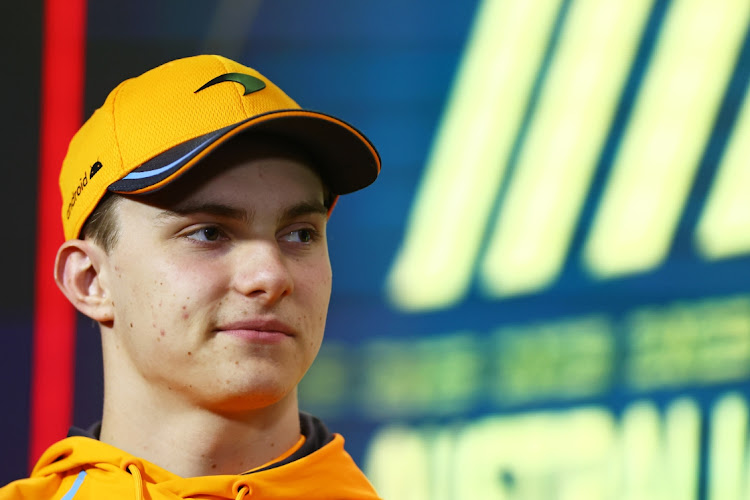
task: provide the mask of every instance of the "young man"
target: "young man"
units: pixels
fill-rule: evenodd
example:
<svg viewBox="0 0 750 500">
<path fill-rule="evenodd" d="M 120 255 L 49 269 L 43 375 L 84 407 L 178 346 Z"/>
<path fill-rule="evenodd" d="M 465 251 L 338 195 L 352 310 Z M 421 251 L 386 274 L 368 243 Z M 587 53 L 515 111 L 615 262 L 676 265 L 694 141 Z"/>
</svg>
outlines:
<svg viewBox="0 0 750 500">
<path fill-rule="evenodd" d="M 135 498 L 376 499 L 377 494 L 343 448 L 343 437 L 329 433 L 319 420 L 299 412 L 296 387 L 316 356 L 322 340 L 331 286 L 331 270 L 326 242 L 326 222 L 337 196 L 368 186 L 379 174 L 380 160 L 371 143 L 353 127 L 333 117 L 304 110 L 258 72 L 219 56 L 199 56 L 171 62 L 120 84 L 73 138 L 60 174 L 66 242 L 59 249 L 54 278 L 74 307 L 100 324 L 104 365 L 104 406 L 102 423 L 89 431 L 76 430 L 46 451 L 29 477 L 0 489 L 0 498 Z"/>
</svg>

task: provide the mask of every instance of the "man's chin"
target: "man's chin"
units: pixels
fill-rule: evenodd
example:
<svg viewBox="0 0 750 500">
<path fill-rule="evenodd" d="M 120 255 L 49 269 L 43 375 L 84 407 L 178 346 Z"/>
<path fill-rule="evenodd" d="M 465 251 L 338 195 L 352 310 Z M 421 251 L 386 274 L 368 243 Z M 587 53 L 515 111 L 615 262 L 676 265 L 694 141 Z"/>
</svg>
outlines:
<svg viewBox="0 0 750 500">
<path fill-rule="evenodd" d="M 219 392 L 213 392 L 209 397 L 204 399 L 199 405 L 207 410 L 235 419 L 261 412 L 270 411 L 274 408 L 285 406 L 288 401 L 296 401 L 294 388 L 290 392 L 276 385 L 261 388 L 257 386 L 245 388 L 239 387 L 226 388 Z"/>
</svg>

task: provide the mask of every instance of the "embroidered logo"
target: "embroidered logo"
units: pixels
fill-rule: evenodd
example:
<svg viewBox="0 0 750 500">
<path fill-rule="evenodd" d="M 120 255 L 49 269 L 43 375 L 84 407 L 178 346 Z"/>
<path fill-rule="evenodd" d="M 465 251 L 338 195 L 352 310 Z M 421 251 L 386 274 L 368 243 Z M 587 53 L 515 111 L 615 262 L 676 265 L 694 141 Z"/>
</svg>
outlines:
<svg viewBox="0 0 750 500">
<path fill-rule="evenodd" d="M 263 89 L 267 85 L 263 81 L 251 75 L 240 73 L 226 73 L 211 80 L 195 91 L 194 93 L 197 93 L 204 89 L 219 83 L 226 82 L 233 82 L 241 84 L 244 88 L 244 92 L 243 96 Z"/>
</svg>

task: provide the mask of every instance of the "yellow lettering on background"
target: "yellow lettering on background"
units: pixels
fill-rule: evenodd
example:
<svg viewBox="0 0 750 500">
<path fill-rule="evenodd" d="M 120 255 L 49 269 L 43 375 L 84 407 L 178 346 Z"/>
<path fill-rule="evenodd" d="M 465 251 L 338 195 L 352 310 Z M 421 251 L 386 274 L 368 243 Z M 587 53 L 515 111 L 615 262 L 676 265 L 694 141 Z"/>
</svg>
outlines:
<svg viewBox="0 0 750 500">
<path fill-rule="evenodd" d="M 695 237 L 697 246 L 703 256 L 712 260 L 736 256 L 750 252 L 750 197 L 747 189 L 750 184 L 750 170 L 748 163 L 750 152 L 750 99 L 746 97 L 730 139 L 724 158 L 717 173 L 707 199 L 705 208 L 699 221 Z"/>
<path fill-rule="evenodd" d="M 488 416 L 464 423 L 421 427 L 389 426 L 375 434 L 366 456 L 365 470 L 383 497 L 392 500 L 550 500 L 697 500 L 701 421 L 700 409 L 693 399 L 680 398 L 661 409 L 648 400 L 632 402 L 619 417 L 600 405 L 563 410 Z M 713 414 L 717 420 L 710 433 L 712 456 L 721 455 L 709 478 L 712 484 L 728 480 L 710 500 L 739 500 L 736 491 L 738 471 L 746 471 L 747 435 L 730 435 L 730 431 L 743 431 L 747 415 L 747 399 L 731 393 L 721 397 Z M 728 450 L 721 449 L 728 439 L 735 439 Z M 718 430 L 721 424 L 729 424 L 727 431 Z"/>
<path fill-rule="evenodd" d="M 711 418 L 711 438 L 708 452 L 709 458 L 709 488 L 707 500 L 738 500 L 748 498 L 749 488 L 747 475 L 748 469 L 746 459 L 748 452 L 747 428 L 748 416 L 748 402 L 742 395 L 730 393 L 719 400 L 714 406 Z"/>
<path fill-rule="evenodd" d="M 691 0 L 670 3 L 655 51 L 638 98 L 585 247 L 585 264 L 595 277 L 608 278 L 651 270 L 662 262 L 666 256 L 690 190 L 700 159 L 708 140 L 717 110 L 735 64 L 750 18 L 750 3 L 745 0 Z"/>
<path fill-rule="evenodd" d="M 516 404 L 528 401 L 567 399 L 601 394 L 611 387 L 616 354 L 613 327 L 608 319 L 602 315 L 577 318 L 568 318 L 547 323 L 504 327 L 498 330 L 495 336 L 496 363 L 491 384 L 494 399 L 504 404 Z"/>
<path fill-rule="evenodd" d="M 523 118 L 561 0 L 510 1 L 500 0 L 482 0 L 478 8 L 473 28 L 427 163 L 424 177 L 415 198 L 404 240 L 388 277 L 388 295 L 398 308 L 417 311 L 446 308 L 463 298 L 472 280 L 475 264 L 505 172 L 509 155 Z"/>
<path fill-rule="evenodd" d="M 517 164 L 508 185 L 481 269 L 482 284 L 491 296 L 507 296 L 537 291 L 549 285 L 560 273 L 607 134 L 651 6 L 651 0 L 579 0 L 571 3 L 549 71 L 541 90 L 537 109 L 529 126 L 528 136 L 521 147 Z"/>
</svg>

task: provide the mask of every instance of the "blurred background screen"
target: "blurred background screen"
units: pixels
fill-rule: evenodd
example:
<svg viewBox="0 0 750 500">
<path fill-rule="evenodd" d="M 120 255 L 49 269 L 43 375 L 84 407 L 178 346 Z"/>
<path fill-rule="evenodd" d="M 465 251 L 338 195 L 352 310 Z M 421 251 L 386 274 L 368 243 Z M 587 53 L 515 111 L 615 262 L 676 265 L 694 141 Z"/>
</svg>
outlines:
<svg viewBox="0 0 750 500">
<path fill-rule="evenodd" d="M 300 388 L 301 405 L 346 437 L 348 450 L 388 500 L 507 499 L 692 499 L 737 500 L 750 497 L 750 386 L 750 104 L 746 98 L 750 68 L 750 3 L 745 0 L 382 0 L 378 2 L 263 0 L 85 2 L 80 119 L 88 117 L 117 83 L 168 60 L 200 53 L 219 53 L 260 70 L 304 106 L 349 120 L 371 138 L 382 154 L 383 171 L 373 188 L 342 198 L 328 228 L 335 283 L 324 347 Z M 0 369 L 3 385 L 0 483 L 24 476 L 36 452 L 30 447 L 34 318 L 46 315 L 44 303 L 35 302 L 34 278 L 38 228 L 41 101 L 45 2 L 14 2 L 2 34 L 5 171 L 0 195 L 9 231 L 4 238 Z M 84 427 L 99 419 L 102 395 L 100 349 L 96 325 L 77 317 L 69 423 Z"/>
</svg>

